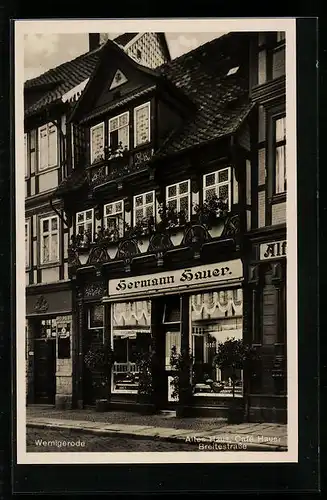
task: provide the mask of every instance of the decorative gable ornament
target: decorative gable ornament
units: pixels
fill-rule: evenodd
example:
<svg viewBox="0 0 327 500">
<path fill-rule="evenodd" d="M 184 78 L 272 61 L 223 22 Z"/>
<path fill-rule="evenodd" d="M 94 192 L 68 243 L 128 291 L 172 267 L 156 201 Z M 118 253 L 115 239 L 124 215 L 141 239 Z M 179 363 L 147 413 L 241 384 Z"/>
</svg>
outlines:
<svg viewBox="0 0 327 500">
<path fill-rule="evenodd" d="M 123 73 L 119 70 L 117 70 L 115 74 L 111 84 L 109 90 L 111 90 L 127 82 L 127 79 Z"/>
</svg>

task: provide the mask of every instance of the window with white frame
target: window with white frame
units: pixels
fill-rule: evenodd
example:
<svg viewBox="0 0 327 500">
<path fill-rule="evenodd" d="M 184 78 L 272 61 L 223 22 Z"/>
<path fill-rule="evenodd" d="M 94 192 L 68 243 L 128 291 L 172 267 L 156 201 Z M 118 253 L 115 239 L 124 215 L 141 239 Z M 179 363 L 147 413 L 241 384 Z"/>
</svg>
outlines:
<svg viewBox="0 0 327 500">
<path fill-rule="evenodd" d="M 140 222 L 144 219 L 149 219 L 150 217 L 154 217 L 155 211 L 155 194 L 153 190 L 149 192 L 134 196 L 134 225 Z"/>
<path fill-rule="evenodd" d="M 40 256 L 41 264 L 55 263 L 59 261 L 59 220 L 58 216 L 51 216 L 40 219 L 40 226 L 41 254 Z"/>
<path fill-rule="evenodd" d="M 166 200 L 167 208 L 175 210 L 178 213 L 182 212 L 185 216 L 186 220 L 189 220 L 190 214 L 190 180 L 186 180 L 166 187 Z"/>
<path fill-rule="evenodd" d="M 275 194 L 280 194 L 286 192 L 286 116 L 282 116 L 274 120 L 274 138 L 275 172 Z"/>
<path fill-rule="evenodd" d="M 25 267 L 28 268 L 30 267 L 30 221 L 28 220 L 26 221 L 25 222 Z"/>
<path fill-rule="evenodd" d="M 26 133 L 24 133 L 24 157 L 25 173 L 25 177 L 28 177 L 29 173 L 28 164 L 28 134 Z"/>
<path fill-rule="evenodd" d="M 124 233 L 124 204 L 123 200 L 119 200 L 105 205 L 104 208 L 104 225 L 105 229 L 108 229 L 111 233 L 116 234 L 118 237 L 122 237 Z"/>
<path fill-rule="evenodd" d="M 204 201 L 208 201 L 215 196 L 224 201 L 228 206 L 228 210 L 232 209 L 231 208 L 231 168 L 229 167 L 210 173 L 204 175 L 203 186 Z"/>
<path fill-rule="evenodd" d="M 113 153 L 118 149 L 129 150 L 129 112 L 126 112 L 109 120 L 109 144 Z"/>
<path fill-rule="evenodd" d="M 76 213 L 76 234 L 85 235 L 85 234 L 89 235 L 90 240 L 92 241 L 93 239 L 93 209 L 89 209 L 84 211 Z"/>
<path fill-rule="evenodd" d="M 58 149 L 57 128 L 55 124 L 52 123 L 48 123 L 38 128 L 38 134 L 39 156 L 39 171 L 45 170 L 49 168 L 57 166 L 58 162 Z"/>
<path fill-rule="evenodd" d="M 150 141 L 150 102 L 139 106 L 134 109 L 134 146 L 136 147 Z"/>
<path fill-rule="evenodd" d="M 91 128 L 90 134 L 91 136 L 91 145 L 90 156 L 91 164 L 104 158 L 104 122 L 98 124 Z"/>
</svg>

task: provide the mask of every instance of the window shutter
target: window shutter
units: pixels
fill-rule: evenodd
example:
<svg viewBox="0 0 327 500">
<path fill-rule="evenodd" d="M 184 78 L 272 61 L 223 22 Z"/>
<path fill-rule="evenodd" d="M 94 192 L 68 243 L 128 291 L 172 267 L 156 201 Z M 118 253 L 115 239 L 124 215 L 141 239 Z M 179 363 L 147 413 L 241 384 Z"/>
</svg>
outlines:
<svg viewBox="0 0 327 500">
<path fill-rule="evenodd" d="M 51 124 L 49 124 L 48 133 L 48 165 L 49 167 L 58 165 L 57 164 L 57 154 L 58 150 L 57 135 L 57 129 L 55 125 Z"/>
<path fill-rule="evenodd" d="M 47 126 L 44 126 L 39 129 L 39 169 L 41 170 L 47 168 L 48 164 L 48 133 Z"/>
</svg>

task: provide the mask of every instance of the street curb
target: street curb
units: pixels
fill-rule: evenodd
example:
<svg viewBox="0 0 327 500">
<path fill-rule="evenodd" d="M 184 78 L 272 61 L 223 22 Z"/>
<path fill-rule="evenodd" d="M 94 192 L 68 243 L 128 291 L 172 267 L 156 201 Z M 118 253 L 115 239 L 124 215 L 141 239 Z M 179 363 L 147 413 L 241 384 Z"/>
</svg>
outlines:
<svg viewBox="0 0 327 500">
<path fill-rule="evenodd" d="M 58 425 L 49 423 L 27 422 L 26 427 L 29 428 L 34 428 L 56 430 L 64 430 L 107 437 L 122 437 L 134 439 L 141 439 L 162 441 L 186 444 L 185 437 L 173 436 L 147 435 L 143 435 L 124 431 L 83 427 L 79 427 L 67 425 L 68 424 Z M 287 447 L 283 446 L 268 445 L 259 443 L 256 444 L 252 443 L 246 443 L 247 451 L 287 452 Z M 228 444 L 228 441 L 219 441 L 219 444 Z M 175 432 L 179 432 L 177 428 Z"/>
</svg>

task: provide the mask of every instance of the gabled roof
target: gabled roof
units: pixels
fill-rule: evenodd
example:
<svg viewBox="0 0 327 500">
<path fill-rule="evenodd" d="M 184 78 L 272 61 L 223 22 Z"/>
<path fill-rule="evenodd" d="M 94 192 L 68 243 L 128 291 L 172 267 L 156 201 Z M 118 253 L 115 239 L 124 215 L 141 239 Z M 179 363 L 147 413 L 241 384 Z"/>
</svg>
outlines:
<svg viewBox="0 0 327 500">
<path fill-rule="evenodd" d="M 24 91 L 25 95 L 24 104 L 25 117 L 28 117 L 40 111 L 45 107 L 60 101 L 61 97 L 79 85 L 91 76 L 94 72 L 104 45 L 90 52 L 85 53 L 70 61 L 68 61 L 32 79 L 26 81 L 24 85 Z M 123 47 L 131 44 L 139 33 L 125 33 L 113 39 L 117 44 Z M 163 48 L 167 47 L 164 34 L 159 34 Z"/>
<path fill-rule="evenodd" d="M 249 69 L 246 58 L 248 54 L 248 48 L 247 41 L 250 36 L 246 33 L 230 33 L 211 41 L 159 67 L 157 71 L 169 80 L 193 101 L 197 109 L 196 113 L 185 122 L 180 129 L 172 132 L 155 156 L 156 157 L 165 156 L 234 133 L 252 108 L 252 104 L 249 99 L 248 74 Z M 227 76 L 230 69 L 239 66 L 239 70 L 234 74 Z"/>
</svg>

